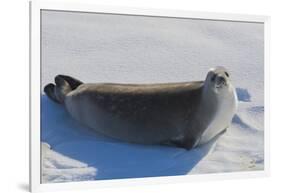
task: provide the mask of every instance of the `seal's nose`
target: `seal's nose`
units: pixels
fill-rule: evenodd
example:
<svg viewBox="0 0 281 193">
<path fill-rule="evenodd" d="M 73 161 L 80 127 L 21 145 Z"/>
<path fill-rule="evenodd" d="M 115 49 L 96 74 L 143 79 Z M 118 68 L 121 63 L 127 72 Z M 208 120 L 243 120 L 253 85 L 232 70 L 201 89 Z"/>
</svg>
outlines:
<svg viewBox="0 0 281 193">
<path fill-rule="evenodd" d="M 227 82 L 226 81 L 226 79 L 222 76 L 218 76 L 217 79 L 217 83 L 220 84 Z"/>
</svg>

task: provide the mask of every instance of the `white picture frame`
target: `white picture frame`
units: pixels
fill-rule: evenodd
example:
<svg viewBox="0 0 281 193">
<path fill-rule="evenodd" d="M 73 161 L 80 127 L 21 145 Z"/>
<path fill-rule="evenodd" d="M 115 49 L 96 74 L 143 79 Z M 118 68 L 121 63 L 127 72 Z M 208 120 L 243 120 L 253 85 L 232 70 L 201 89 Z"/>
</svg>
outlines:
<svg viewBox="0 0 281 193">
<path fill-rule="evenodd" d="M 102 6 L 90 4 L 64 2 L 36 1 L 32 1 L 30 4 L 30 190 L 33 192 L 59 190 L 67 190 L 91 188 L 129 186 L 150 184 L 163 183 L 187 182 L 213 180 L 243 178 L 269 176 L 269 111 L 269 59 L 270 19 L 268 16 L 251 15 L 231 14 L 218 13 L 196 12 L 177 10 L 149 9 L 134 8 L 128 7 Z M 265 102 L 265 109 L 264 150 L 265 151 L 264 158 L 264 171 L 226 173 L 216 174 L 192 175 L 183 176 L 142 178 L 134 179 L 125 179 L 78 182 L 43 184 L 40 183 L 40 128 L 40 79 L 40 48 L 41 44 L 40 39 L 40 11 L 43 10 L 59 10 L 85 12 L 108 13 L 131 15 L 154 16 L 172 17 L 179 18 L 188 18 L 212 20 L 238 21 L 255 22 L 264 23 L 264 52 Z"/>
</svg>

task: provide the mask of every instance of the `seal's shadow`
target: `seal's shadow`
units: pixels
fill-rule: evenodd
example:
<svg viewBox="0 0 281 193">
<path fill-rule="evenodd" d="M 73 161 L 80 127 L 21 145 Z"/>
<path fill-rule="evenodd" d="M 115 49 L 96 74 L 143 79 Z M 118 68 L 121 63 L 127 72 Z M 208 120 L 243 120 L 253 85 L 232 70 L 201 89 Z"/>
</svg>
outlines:
<svg viewBox="0 0 281 193">
<path fill-rule="evenodd" d="M 83 126 L 71 118 L 62 105 L 54 103 L 45 96 L 42 96 L 41 101 L 41 141 L 50 144 L 53 150 L 71 158 L 85 163 L 97 169 L 97 175 L 94 179 L 105 179 L 128 178 L 145 177 L 162 176 L 183 175 L 189 173 L 192 169 L 211 149 L 214 144 L 214 141 L 190 151 L 180 148 L 161 146 L 154 146 L 131 144 L 120 142 L 116 140 L 105 137 L 94 132 Z"/>
</svg>

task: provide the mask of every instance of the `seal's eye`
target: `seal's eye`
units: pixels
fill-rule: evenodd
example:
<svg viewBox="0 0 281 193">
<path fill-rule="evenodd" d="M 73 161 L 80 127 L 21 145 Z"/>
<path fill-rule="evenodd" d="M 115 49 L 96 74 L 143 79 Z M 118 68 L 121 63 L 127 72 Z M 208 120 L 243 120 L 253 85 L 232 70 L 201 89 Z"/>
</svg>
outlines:
<svg viewBox="0 0 281 193">
<path fill-rule="evenodd" d="M 212 83 L 214 81 L 215 81 L 217 75 L 215 73 L 211 78 Z"/>
<path fill-rule="evenodd" d="M 226 71 L 225 74 L 228 78 L 229 76 L 229 75 Z"/>
</svg>

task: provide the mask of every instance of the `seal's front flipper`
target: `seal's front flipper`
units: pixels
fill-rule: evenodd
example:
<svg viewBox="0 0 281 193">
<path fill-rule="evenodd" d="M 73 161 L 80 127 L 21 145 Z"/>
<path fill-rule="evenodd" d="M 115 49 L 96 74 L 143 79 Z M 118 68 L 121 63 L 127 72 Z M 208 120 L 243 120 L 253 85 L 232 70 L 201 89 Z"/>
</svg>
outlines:
<svg viewBox="0 0 281 193">
<path fill-rule="evenodd" d="M 185 141 L 174 140 L 166 141 L 160 144 L 165 145 L 172 146 L 180 148 L 186 148 L 184 149 L 189 150 L 195 147 L 196 145 L 196 141 L 197 140 L 193 139 L 189 138 L 191 139 L 185 139 Z"/>
<path fill-rule="evenodd" d="M 198 143 L 198 141 L 199 139 L 195 137 L 187 137 L 189 138 L 185 138 L 181 145 L 181 146 L 187 150 L 191 150 L 191 149 L 196 147 Z"/>
<path fill-rule="evenodd" d="M 54 102 L 59 103 L 61 102 L 56 98 L 55 93 L 55 85 L 51 83 L 49 84 L 44 87 L 44 91 L 48 97 L 54 101 Z"/>
</svg>

